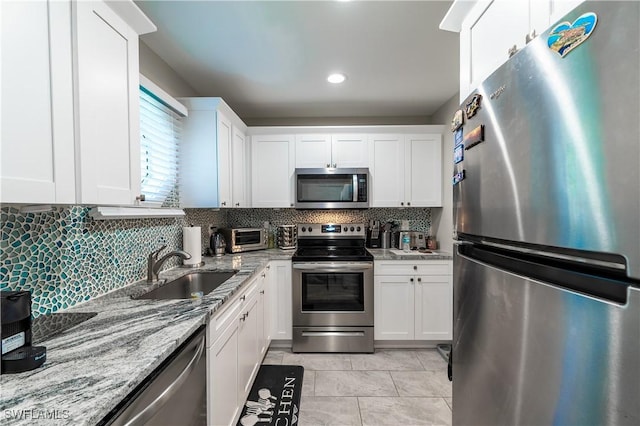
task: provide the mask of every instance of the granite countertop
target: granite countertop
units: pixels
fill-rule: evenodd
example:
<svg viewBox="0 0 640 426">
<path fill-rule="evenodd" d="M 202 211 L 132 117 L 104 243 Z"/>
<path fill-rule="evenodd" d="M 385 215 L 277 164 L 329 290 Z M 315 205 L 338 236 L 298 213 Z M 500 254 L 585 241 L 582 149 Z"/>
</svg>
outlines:
<svg viewBox="0 0 640 426">
<path fill-rule="evenodd" d="M 145 293 L 152 287 L 144 281 L 137 282 L 72 308 L 64 312 L 98 312 L 96 316 L 53 338 L 35 344 L 47 347 L 47 360 L 42 367 L 28 372 L 0 375 L 0 419 L 2 424 L 93 425 L 101 420 L 176 349 L 201 326 L 235 293 L 271 260 L 290 260 L 293 252 L 273 249 L 226 256 L 220 258 L 204 257 L 205 265 L 199 269 L 175 268 L 160 274 L 160 279 L 172 279 L 197 270 L 238 270 L 237 274 L 211 293 L 197 300 L 134 300 L 129 296 Z"/>
<path fill-rule="evenodd" d="M 404 253 L 396 249 L 376 249 L 368 248 L 367 250 L 373 255 L 374 261 L 385 260 L 402 260 L 406 261 L 427 260 L 452 260 L 453 258 L 451 254 L 443 251 L 434 251 L 433 254 L 423 254 L 413 251 L 407 254 Z"/>
</svg>

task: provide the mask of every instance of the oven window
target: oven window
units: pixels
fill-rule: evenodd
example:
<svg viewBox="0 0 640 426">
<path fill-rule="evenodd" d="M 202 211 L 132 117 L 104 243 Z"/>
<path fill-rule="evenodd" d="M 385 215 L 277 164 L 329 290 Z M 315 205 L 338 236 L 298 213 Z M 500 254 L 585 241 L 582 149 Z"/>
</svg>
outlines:
<svg viewBox="0 0 640 426">
<path fill-rule="evenodd" d="M 364 311 L 364 275 L 361 273 L 302 273 L 302 311 Z"/>
<path fill-rule="evenodd" d="M 257 244 L 261 243 L 261 230 L 255 231 L 246 231 L 236 232 L 235 237 L 235 245 L 244 245 Z"/>
<path fill-rule="evenodd" d="M 297 202 L 328 202 L 353 201 L 353 175 L 345 174 L 340 175 L 299 175 L 297 183 Z"/>
</svg>

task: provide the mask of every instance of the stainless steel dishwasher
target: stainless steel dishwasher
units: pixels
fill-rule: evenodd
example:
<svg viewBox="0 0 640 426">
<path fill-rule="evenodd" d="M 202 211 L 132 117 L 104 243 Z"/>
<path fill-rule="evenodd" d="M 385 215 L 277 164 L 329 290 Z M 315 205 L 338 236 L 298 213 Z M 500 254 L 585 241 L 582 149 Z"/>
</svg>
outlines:
<svg viewBox="0 0 640 426">
<path fill-rule="evenodd" d="M 119 426 L 120 425 L 132 426 L 137 425 L 169 426 L 182 425 L 186 426 L 199 425 L 206 425 L 206 365 L 205 326 L 202 326 L 159 367 L 122 402 L 99 424 Z"/>
</svg>

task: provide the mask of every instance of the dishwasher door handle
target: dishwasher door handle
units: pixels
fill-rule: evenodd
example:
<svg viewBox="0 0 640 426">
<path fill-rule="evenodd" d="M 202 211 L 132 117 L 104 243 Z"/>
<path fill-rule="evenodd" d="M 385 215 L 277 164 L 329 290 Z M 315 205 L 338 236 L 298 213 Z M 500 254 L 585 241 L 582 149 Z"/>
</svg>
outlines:
<svg viewBox="0 0 640 426">
<path fill-rule="evenodd" d="M 127 426 L 132 426 L 143 425 L 156 414 L 161 407 L 180 389 L 200 360 L 204 351 L 205 343 L 205 336 L 203 336 L 199 345 L 196 349 L 195 354 L 184 369 L 179 375 L 157 398 L 124 425 Z"/>
</svg>

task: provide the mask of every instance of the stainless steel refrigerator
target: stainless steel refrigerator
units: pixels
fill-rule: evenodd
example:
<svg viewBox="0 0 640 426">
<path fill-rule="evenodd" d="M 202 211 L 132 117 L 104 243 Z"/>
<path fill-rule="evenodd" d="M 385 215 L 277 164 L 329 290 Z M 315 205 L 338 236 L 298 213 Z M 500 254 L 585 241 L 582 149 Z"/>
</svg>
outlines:
<svg viewBox="0 0 640 426">
<path fill-rule="evenodd" d="M 640 425 L 640 55 L 639 46 L 640 2 L 584 2 L 564 18 L 569 23 L 541 34 L 494 72 L 460 107 L 466 118 L 455 135 L 454 217 L 456 240 L 454 259 L 454 334 L 452 355 L 453 425 Z"/>
</svg>

